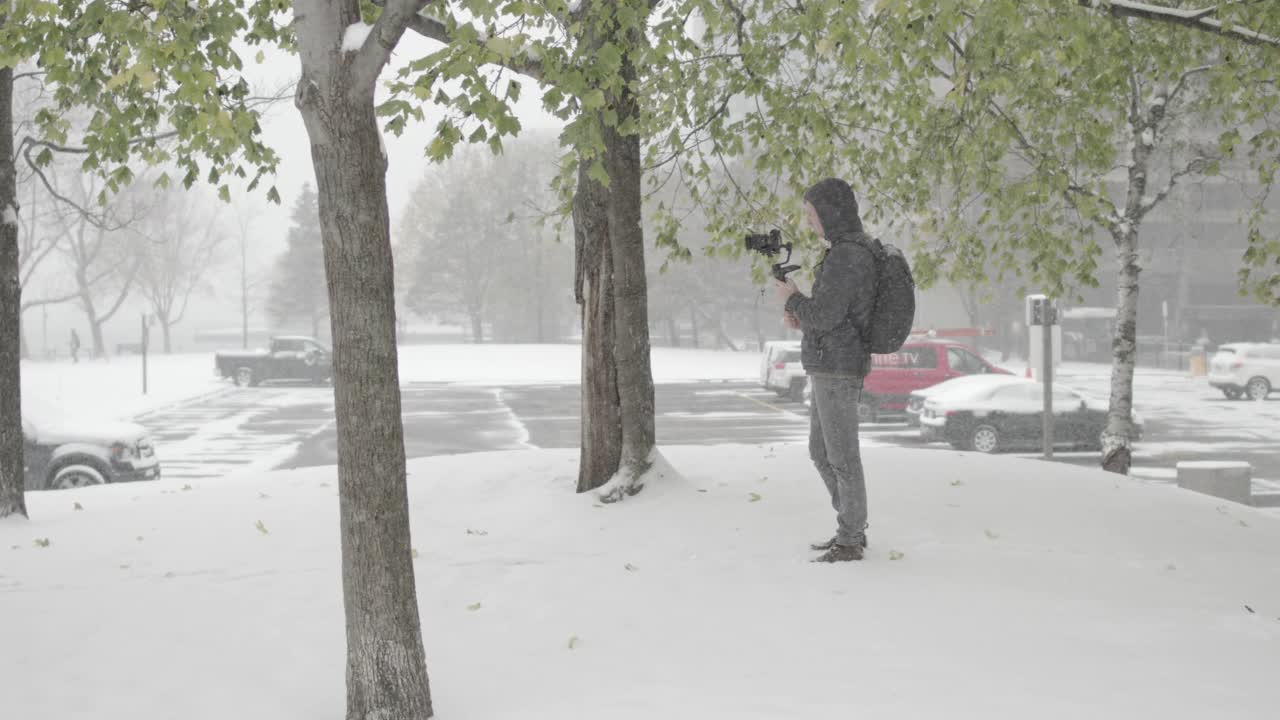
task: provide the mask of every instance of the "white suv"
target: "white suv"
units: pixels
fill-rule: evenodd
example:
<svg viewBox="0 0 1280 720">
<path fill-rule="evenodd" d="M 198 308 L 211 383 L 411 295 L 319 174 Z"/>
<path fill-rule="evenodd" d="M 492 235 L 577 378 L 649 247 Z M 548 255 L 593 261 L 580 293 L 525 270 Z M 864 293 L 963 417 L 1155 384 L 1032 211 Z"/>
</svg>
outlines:
<svg viewBox="0 0 1280 720">
<path fill-rule="evenodd" d="M 788 397 L 797 402 L 802 401 L 807 383 L 807 376 L 801 364 L 801 343 L 793 341 L 766 342 L 763 353 L 761 371 L 761 381 L 763 386 L 776 392 L 781 397 Z"/>
<path fill-rule="evenodd" d="M 1263 400 L 1272 392 L 1280 389 L 1280 344 L 1234 343 L 1220 346 L 1211 363 L 1209 374 L 1210 385 L 1221 390 L 1228 399 L 1235 399 L 1244 396 L 1254 400 Z"/>
</svg>

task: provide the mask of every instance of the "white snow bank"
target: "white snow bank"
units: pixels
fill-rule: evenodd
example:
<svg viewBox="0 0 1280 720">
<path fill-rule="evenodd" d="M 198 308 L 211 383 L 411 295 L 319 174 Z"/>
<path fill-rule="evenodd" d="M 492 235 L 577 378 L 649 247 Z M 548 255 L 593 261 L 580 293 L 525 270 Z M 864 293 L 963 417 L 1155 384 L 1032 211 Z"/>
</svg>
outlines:
<svg viewBox="0 0 1280 720">
<path fill-rule="evenodd" d="M 225 385 L 214 375 L 213 353 L 208 354 L 154 355 L 148 357 L 148 393 L 142 394 L 142 362 L 140 356 L 120 356 L 105 360 L 86 360 L 76 364 L 68 362 L 23 362 L 21 366 L 24 413 L 31 415 L 33 420 L 59 420 L 63 418 L 131 418 L 148 411 L 219 390 Z"/>
<path fill-rule="evenodd" d="M 600 508 L 592 495 L 574 496 L 576 452 L 538 451 L 436 458 L 411 464 L 410 498 L 424 636 L 437 713 L 451 720 L 569 718 L 891 718 L 1270 718 L 1275 714 L 1270 682 L 1280 662 L 1280 521 L 1250 509 L 1072 466 L 943 452 L 879 449 L 866 452 L 871 504 L 870 552 L 862 564 L 810 565 L 805 545 L 832 532 L 832 512 L 802 447 L 663 448 L 684 479 L 655 484 L 623 503 Z M 176 481 L 28 495 L 34 521 L 0 523 L 0 614 L 23 619 L 6 628 L 0 675 L 24 691 L 8 695 L 6 714 L 22 718 L 263 719 L 342 716 L 343 708 L 343 622 L 334 470 L 319 469 L 195 485 L 185 492 Z"/>
<path fill-rule="evenodd" d="M 431 345 L 400 346 L 400 368 L 401 382 L 443 382 L 485 384 L 579 384 L 581 376 L 581 348 L 577 345 Z M 760 356 L 753 352 L 730 352 L 669 348 L 653 348 L 651 357 L 655 382 L 664 383 L 710 380 L 758 380 Z"/>
</svg>

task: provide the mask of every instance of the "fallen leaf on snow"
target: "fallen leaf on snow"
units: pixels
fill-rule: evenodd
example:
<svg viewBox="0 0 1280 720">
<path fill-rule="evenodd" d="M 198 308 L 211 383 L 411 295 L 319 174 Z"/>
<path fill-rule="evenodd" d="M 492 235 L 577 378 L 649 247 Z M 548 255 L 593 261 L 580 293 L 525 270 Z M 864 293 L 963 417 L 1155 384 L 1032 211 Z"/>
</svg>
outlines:
<svg viewBox="0 0 1280 720">
<path fill-rule="evenodd" d="M 889 558 L 891 561 L 895 561 L 903 559 L 905 557 L 904 553 L 895 550 L 891 550 L 889 554 Z"/>
<path fill-rule="evenodd" d="M 484 530 L 472 529 L 468 528 L 466 531 L 467 535 L 482 536 L 486 536 L 490 533 Z"/>
<path fill-rule="evenodd" d="M 262 520 L 258 520 L 255 525 L 257 529 L 261 534 L 265 535 L 269 534 L 269 532 Z"/>
<path fill-rule="evenodd" d="M 634 565 L 630 563 L 626 563 L 624 566 L 625 570 L 632 572 L 638 571 L 639 568 Z"/>
<path fill-rule="evenodd" d="M 992 540 L 997 539 L 1001 536 L 997 533 L 989 529 L 984 530 L 984 532 L 987 537 Z"/>
<path fill-rule="evenodd" d="M 34 546 L 42 548 L 46 548 L 50 547 L 51 541 L 47 538 L 36 538 L 34 541 Z"/>
<path fill-rule="evenodd" d="M 749 493 L 749 502 L 757 502 L 761 500 L 762 496 L 757 493 Z"/>
<path fill-rule="evenodd" d="M 415 548 L 411 548 L 411 555 L 412 559 L 418 559 L 419 557 L 419 553 L 417 549 Z"/>
<path fill-rule="evenodd" d="M 77 511 L 81 511 L 84 509 L 80 502 L 75 502 L 73 506 L 73 510 Z"/>
<path fill-rule="evenodd" d="M 478 610 L 482 608 L 482 603 L 477 602 L 467 606 L 468 610 L 473 612 Z"/>
<path fill-rule="evenodd" d="M 1256 614 L 1256 612 L 1253 608 L 1246 604 L 1244 607 L 1250 614 Z"/>
<path fill-rule="evenodd" d="M 184 484 L 184 486 L 180 489 L 183 491 L 190 491 L 194 488 L 189 484 Z"/>
<path fill-rule="evenodd" d="M 956 487 L 960 486 L 964 484 L 962 480 L 957 479 L 950 482 L 950 486 Z"/>
<path fill-rule="evenodd" d="M 575 634 L 569 638 L 567 646 L 570 650 L 576 649 L 576 648 L 579 643 L 579 639 Z"/>
</svg>

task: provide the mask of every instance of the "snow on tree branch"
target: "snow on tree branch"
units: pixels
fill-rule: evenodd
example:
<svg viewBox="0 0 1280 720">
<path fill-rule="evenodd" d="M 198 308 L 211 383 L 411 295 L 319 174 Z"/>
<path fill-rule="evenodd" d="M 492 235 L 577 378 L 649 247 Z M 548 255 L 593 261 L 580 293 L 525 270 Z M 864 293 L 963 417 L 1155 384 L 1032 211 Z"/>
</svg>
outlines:
<svg viewBox="0 0 1280 720">
<path fill-rule="evenodd" d="M 356 80 L 358 88 L 372 93 L 378 77 L 390 59 L 392 50 L 396 47 L 411 22 L 427 4 L 427 0 L 386 0 L 375 4 L 384 6 L 384 11 L 378 18 L 369 33 L 373 36 L 373 42 L 362 42 L 353 69 L 353 76 Z M 347 29 L 347 35 L 351 36 L 354 25 Z"/>
<path fill-rule="evenodd" d="M 1265 34 L 1239 25 L 1226 25 L 1221 21 L 1212 17 L 1218 12 L 1218 5 L 1195 9 L 1183 9 L 1127 0 L 1078 0 L 1078 5 L 1107 12 L 1116 17 L 1138 18 L 1182 26 L 1231 38 L 1247 44 L 1280 48 L 1280 37 Z"/>
<path fill-rule="evenodd" d="M 373 28 L 373 26 L 361 22 L 357 22 L 347 27 L 343 37 L 342 50 L 345 52 L 356 52 L 363 46 Z"/>
</svg>

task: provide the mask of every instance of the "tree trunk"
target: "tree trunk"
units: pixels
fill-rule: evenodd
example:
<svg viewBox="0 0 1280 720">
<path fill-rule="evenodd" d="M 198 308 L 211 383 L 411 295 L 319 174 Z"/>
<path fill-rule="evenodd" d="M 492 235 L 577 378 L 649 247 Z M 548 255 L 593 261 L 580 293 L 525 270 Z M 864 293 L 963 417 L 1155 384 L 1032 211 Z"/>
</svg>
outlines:
<svg viewBox="0 0 1280 720">
<path fill-rule="evenodd" d="M 484 341 L 483 330 L 483 324 L 482 315 L 477 312 L 469 312 L 471 322 L 473 343 L 481 345 Z"/>
<path fill-rule="evenodd" d="M 691 325 L 692 345 L 695 349 L 700 348 L 700 331 L 696 309 L 692 306 L 690 306 L 689 310 Z"/>
<path fill-rule="evenodd" d="M 1123 474 L 1129 473 L 1132 453 L 1131 447 L 1133 432 L 1132 414 L 1133 400 L 1133 383 L 1136 355 L 1136 329 L 1140 270 L 1137 255 L 1137 229 L 1130 229 L 1126 234 L 1116 237 L 1117 279 L 1117 313 L 1112 348 L 1112 369 L 1110 402 L 1106 428 L 1103 435 L 1103 449 L 1102 466 L 1107 471 Z"/>
<path fill-rule="evenodd" d="M 0 518 L 15 515 L 27 516 L 24 495 L 24 470 L 19 346 L 20 342 L 21 287 L 19 279 L 19 259 L 16 186 L 16 172 L 13 157 L 13 68 L 0 68 Z M 0 9 L 0 26 L 7 22 L 4 11 Z"/>
<path fill-rule="evenodd" d="M 672 347 L 676 348 L 680 347 L 680 338 L 678 325 L 674 316 L 668 315 L 666 320 L 668 336 Z"/>
<path fill-rule="evenodd" d="M 604 165 L 610 180 L 608 194 L 608 236 L 613 266 L 613 299 L 615 318 L 615 349 L 622 430 L 622 450 L 620 472 L 625 476 L 617 491 L 609 499 L 619 499 L 642 490 L 641 477 L 650 469 L 655 443 L 655 395 L 651 366 L 647 287 L 642 220 L 642 173 L 640 139 L 638 134 L 622 135 L 616 127 L 604 126 L 603 131 L 605 148 Z M 620 123 L 639 114 L 636 98 L 630 89 L 637 75 L 632 57 L 627 55 L 620 71 L 625 84 L 613 102 Z M 622 46 L 635 48 L 644 40 L 639 33 L 632 31 Z"/>
<path fill-rule="evenodd" d="M 97 309 L 93 301 L 90 288 L 79 274 L 77 278 L 80 291 L 80 303 L 89 325 L 92 344 L 92 357 L 100 358 L 105 356 L 105 350 L 101 322 L 98 316 Z"/>
<path fill-rule="evenodd" d="M 618 391 L 614 341 L 615 331 L 612 279 L 613 271 L 609 246 L 605 188 L 590 178 L 583 163 L 579 168 L 577 189 L 573 200 L 573 214 L 575 241 L 575 297 L 581 308 L 582 328 L 581 443 L 577 492 L 586 492 L 603 486 L 617 473 L 621 459 L 622 441 L 621 411 Z"/>
<path fill-rule="evenodd" d="M 172 354 L 171 334 L 172 330 L 172 323 L 165 318 L 159 318 L 162 331 L 163 351 L 165 355 Z"/>
<path fill-rule="evenodd" d="M 357 85 L 353 70 L 356 53 L 343 53 L 339 47 L 345 28 L 361 19 L 355 0 L 299 2 L 295 6 L 303 72 L 296 100 L 308 133 L 317 183 L 333 349 L 335 410 L 337 419 L 340 520 L 347 649 L 347 720 L 423 720 L 433 713 L 421 632 L 412 558 L 396 336 L 394 274 L 385 179 L 387 164 L 373 107 L 375 77 Z"/>
</svg>

